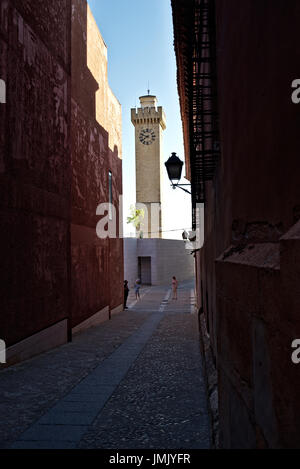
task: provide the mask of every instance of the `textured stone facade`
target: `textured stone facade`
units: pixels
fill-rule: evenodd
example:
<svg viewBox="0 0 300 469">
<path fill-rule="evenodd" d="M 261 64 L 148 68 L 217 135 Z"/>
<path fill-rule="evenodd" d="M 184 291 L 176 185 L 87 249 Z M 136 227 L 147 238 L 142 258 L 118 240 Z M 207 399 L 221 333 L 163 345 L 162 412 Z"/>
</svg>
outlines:
<svg viewBox="0 0 300 469">
<path fill-rule="evenodd" d="M 219 383 L 220 443 L 224 448 L 300 448 L 300 408 L 298 396 L 300 391 L 299 371 L 291 359 L 293 340 L 300 337 L 299 313 L 300 296 L 299 283 L 299 210 L 300 202 L 299 167 L 299 109 L 291 101 L 291 83 L 298 75 L 294 65 L 300 62 L 300 51 L 295 45 L 298 36 L 300 8 L 298 0 L 285 1 L 233 0 L 196 0 L 197 9 L 206 4 L 217 14 L 209 20 L 213 32 L 216 25 L 217 74 L 221 153 L 213 179 L 205 182 L 205 245 L 196 255 L 199 312 L 204 312 L 205 322 L 218 372 Z M 184 27 L 194 27 L 186 1 L 172 0 L 174 11 L 180 14 L 182 28 L 178 33 L 176 44 L 183 120 L 191 119 L 184 88 L 184 75 L 190 62 Z M 187 161 L 192 170 L 196 170 L 189 158 L 190 128 L 186 127 L 185 139 Z M 199 48 L 206 38 L 199 37 Z"/>
<path fill-rule="evenodd" d="M 51 2 L 51 8 L 45 1 L 3 0 L 0 5 L 0 78 L 7 83 L 7 104 L 0 104 L 0 144 L 1 296 L 0 335 L 10 349 L 13 362 L 55 345 L 54 326 L 59 328 L 58 343 L 71 337 L 71 328 L 104 310 L 115 310 L 123 301 L 123 240 L 96 240 L 96 208 L 102 202 L 108 202 L 108 171 L 113 173 L 113 202 L 117 206 L 122 189 L 121 108 L 107 84 L 107 50 L 85 1 L 57 0 Z M 49 331 L 49 340 L 45 331 Z"/>
<path fill-rule="evenodd" d="M 70 231 L 71 179 L 70 154 L 70 50 L 71 5 L 69 0 L 56 0 L 50 10 L 46 2 L 40 1 L 1 1 L 0 10 L 0 74 L 7 84 L 7 104 L 1 104 L 0 117 L 0 169 L 1 257 L 1 294 L 0 336 L 10 346 L 65 319 L 70 316 L 70 278 L 68 268 L 70 253 L 69 237 Z"/>
<path fill-rule="evenodd" d="M 299 280 L 296 264 L 299 248 L 299 230 L 295 232 L 295 239 L 287 241 L 289 231 L 298 219 L 296 209 L 300 201 L 298 144 L 299 112 L 290 97 L 291 74 L 300 57 L 299 50 L 293 46 L 297 37 L 300 14 L 299 2 L 268 1 L 262 6 L 260 1 L 230 2 L 216 0 L 217 26 L 217 48 L 222 47 L 222 54 L 218 55 L 219 106 L 222 153 L 214 182 L 207 184 L 207 192 L 205 245 L 202 254 L 202 279 L 204 307 L 218 364 L 219 382 L 221 444 L 226 447 L 300 447 L 299 433 L 300 409 L 297 396 L 300 391 L 299 372 L 291 360 L 291 343 L 300 334 L 298 308 L 300 292 L 296 285 Z M 229 30 L 223 27 L 230 19 L 232 26 Z M 229 66 L 234 56 L 234 63 Z"/>
<path fill-rule="evenodd" d="M 112 174 L 113 188 L 113 204 L 118 207 L 119 197 L 122 193 L 122 173 L 121 106 L 113 94 L 108 84 L 107 71 L 107 48 L 90 10 L 85 0 L 73 0 L 72 7 L 72 166 L 72 328 L 109 305 L 110 311 L 123 303 L 123 239 L 111 239 L 101 240 L 97 238 L 95 228 L 99 219 L 96 215 L 97 205 L 109 202 L 109 170 Z"/>
</svg>

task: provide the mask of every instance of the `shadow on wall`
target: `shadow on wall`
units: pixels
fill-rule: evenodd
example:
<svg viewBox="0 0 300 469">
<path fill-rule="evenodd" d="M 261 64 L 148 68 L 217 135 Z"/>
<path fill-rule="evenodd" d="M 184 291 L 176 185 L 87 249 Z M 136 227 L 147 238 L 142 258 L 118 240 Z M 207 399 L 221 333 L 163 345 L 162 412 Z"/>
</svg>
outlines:
<svg viewBox="0 0 300 469">
<path fill-rule="evenodd" d="M 88 6 L 86 0 L 72 0 L 72 99 L 75 99 L 81 106 L 87 115 L 96 119 L 96 93 L 99 89 L 99 85 L 88 67 L 87 46 L 88 48 Z"/>
<path fill-rule="evenodd" d="M 119 196 L 122 192 L 122 163 L 120 158 L 121 138 L 121 108 L 109 87 L 107 79 L 107 49 L 88 6 L 86 0 L 72 0 L 72 112 L 71 137 L 72 171 L 72 223 L 71 234 L 72 246 L 71 250 L 72 268 L 72 328 L 106 308 L 112 312 L 123 303 L 123 242 L 119 239 L 110 239 L 100 240 L 96 235 L 96 227 L 99 219 L 96 215 L 97 205 L 110 201 L 110 191 L 113 204 L 118 208 Z M 112 191 L 109 187 L 109 173 L 112 174 Z"/>
</svg>

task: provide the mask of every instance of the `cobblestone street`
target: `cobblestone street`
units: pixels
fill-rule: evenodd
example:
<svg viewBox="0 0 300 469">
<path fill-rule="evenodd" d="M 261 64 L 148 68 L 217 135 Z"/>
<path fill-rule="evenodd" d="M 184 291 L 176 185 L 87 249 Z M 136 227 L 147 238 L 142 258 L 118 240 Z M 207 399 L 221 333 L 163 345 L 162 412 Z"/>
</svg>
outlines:
<svg viewBox="0 0 300 469">
<path fill-rule="evenodd" d="M 194 312 L 193 285 L 187 283 L 179 287 L 178 301 L 172 299 L 170 287 L 142 288 L 140 301 L 136 302 L 132 290 L 128 300 L 129 309 L 103 324 L 76 335 L 72 342 L 21 364 L 1 371 L 0 388 L 1 395 L 0 412 L 0 448 L 44 448 L 179 449 L 210 448 L 210 428 L 199 342 L 197 316 Z"/>
</svg>

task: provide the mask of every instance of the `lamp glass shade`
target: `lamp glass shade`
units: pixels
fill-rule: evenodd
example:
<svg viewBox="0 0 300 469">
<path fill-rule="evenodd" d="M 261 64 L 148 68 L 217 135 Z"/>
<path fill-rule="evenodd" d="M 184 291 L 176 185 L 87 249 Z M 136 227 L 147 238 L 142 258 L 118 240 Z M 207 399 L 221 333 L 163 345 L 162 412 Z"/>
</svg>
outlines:
<svg viewBox="0 0 300 469">
<path fill-rule="evenodd" d="M 168 160 L 165 164 L 170 181 L 179 181 L 181 178 L 182 173 L 183 163 L 176 154 L 177 153 L 172 153 L 171 157 Z"/>
</svg>

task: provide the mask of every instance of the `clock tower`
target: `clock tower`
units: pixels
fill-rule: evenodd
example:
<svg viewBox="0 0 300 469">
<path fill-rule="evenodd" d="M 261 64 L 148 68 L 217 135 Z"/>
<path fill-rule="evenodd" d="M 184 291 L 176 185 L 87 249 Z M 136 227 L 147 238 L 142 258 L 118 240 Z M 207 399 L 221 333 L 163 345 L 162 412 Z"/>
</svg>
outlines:
<svg viewBox="0 0 300 469">
<path fill-rule="evenodd" d="M 162 227 L 161 220 L 161 190 L 163 163 L 162 147 L 163 139 L 163 133 L 166 128 L 166 119 L 164 111 L 162 107 L 157 107 L 157 97 L 150 95 L 140 97 L 140 107 L 137 109 L 131 109 L 131 120 L 135 128 L 136 173 L 136 202 L 146 205 L 148 212 L 148 238 L 161 238 L 161 231 Z M 155 226 L 151 225 L 151 218 Z"/>
</svg>

